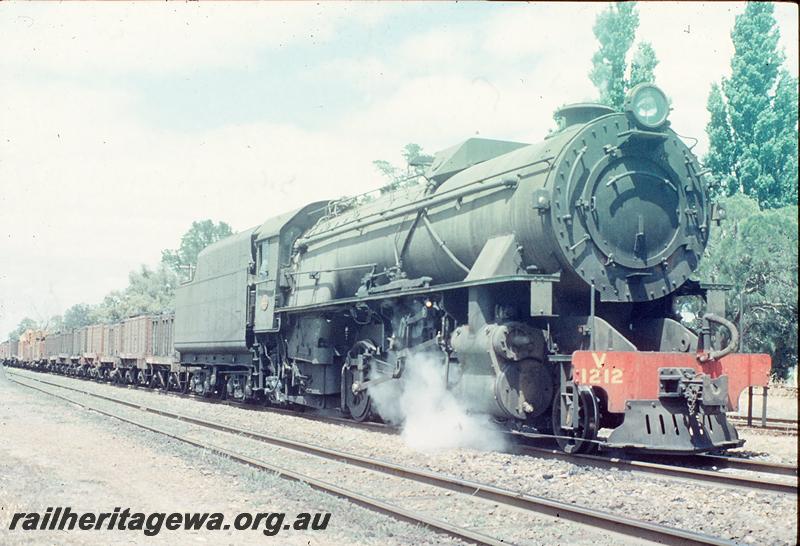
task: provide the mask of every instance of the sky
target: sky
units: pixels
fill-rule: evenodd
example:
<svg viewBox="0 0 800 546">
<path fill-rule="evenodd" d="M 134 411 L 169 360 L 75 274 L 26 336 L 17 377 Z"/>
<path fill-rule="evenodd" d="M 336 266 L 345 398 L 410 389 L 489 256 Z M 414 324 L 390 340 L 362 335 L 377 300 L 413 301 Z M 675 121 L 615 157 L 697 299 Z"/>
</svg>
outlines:
<svg viewBox="0 0 800 546">
<path fill-rule="evenodd" d="M 382 158 L 401 165 L 400 149 L 412 141 L 431 153 L 475 136 L 536 143 L 553 127 L 552 112 L 562 104 L 595 100 L 598 94 L 587 77 L 596 43 L 591 28 L 604 3 L 278 3 L 66 3 L 0 3 L 0 241 L 0 339 L 26 315 L 41 322 L 77 303 L 98 303 L 110 290 L 126 288 L 128 272 L 142 265 L 157 266 L 163 248 L 175 248 L 193 220 L 211 218 L 241 230 L 309 202 L 370 191 L 384 184 L 371 162 Z M 681 135 L 698 138 L 697 153 L 707 150 L 705 103 L 711 83 L 730 73 L 731 29 L 742 3 L 641 3 L 637 40 L 650 40 L 657 54 L 656 82 L 672 98 L 672 127 Z M 776 4 L 776 14 L 790 72 L 797 74 L 798 51 L 797 5 Z"/>
</svg>

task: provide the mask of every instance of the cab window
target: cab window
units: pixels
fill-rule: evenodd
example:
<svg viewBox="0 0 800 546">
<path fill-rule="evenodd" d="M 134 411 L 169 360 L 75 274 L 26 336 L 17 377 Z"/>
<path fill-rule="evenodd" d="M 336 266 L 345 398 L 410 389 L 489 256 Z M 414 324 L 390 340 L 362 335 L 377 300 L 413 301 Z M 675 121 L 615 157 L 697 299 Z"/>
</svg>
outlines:
<svg viewBox="0 0 800 546">
<path fill-rule="evenodd" d="M 263 241 L 260 246 L 259 251 L 259 258 L 260 262 L 258 273 L 259 277 L 263 279 L 269 276 L 268 268 L 269 264 L 269 241 Z"/>
</svg>

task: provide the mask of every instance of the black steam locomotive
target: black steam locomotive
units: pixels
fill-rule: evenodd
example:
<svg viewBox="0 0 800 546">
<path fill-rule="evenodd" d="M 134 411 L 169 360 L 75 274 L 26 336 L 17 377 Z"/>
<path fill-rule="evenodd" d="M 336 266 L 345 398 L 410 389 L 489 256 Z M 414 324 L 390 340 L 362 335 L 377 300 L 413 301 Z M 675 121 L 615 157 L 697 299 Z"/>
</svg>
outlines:
<svg viewBox="0 0 800 546">
<path fill-rule="evenodd" d="M 736 408 L 742 388 L 767 382 L 770 365 L 768 356 L 736 354 L 736 328 L 725 320 L 721 288 L 690 280 L 702 256 L 712 225 L 723 213 L 709 201 L 703 174 L 697 159 L 670 127 L 668 99 L 659 88 L 645 83 L 632 90 L 621 113 L 599 104 L 576 104 L 559 109 L 559 129 L 537 144 L 474 138 L 437 154 L 420 184 L 378 196 L 315 202 L 217 243 L 201 253 L 193 280 L 178 289 L 174 342 L 193 393 L 340 409 L 360 421 L 376 415 L 369 391 L 381 383 L 403 382 L 406 365 L 419 356 L 446 375 L 449 388 L 471 411 L 487 413 L 510 428 L 552 432 L 566 451 L 591 451 L 602 441 L 609 447 L 694 453 L 742 445 L 735 430 L 725 419 L 725 410 Z M 687 330 L 676 316 L 675 300 L 681 296 L 702 298 L 707 312 L 700 332 Z M 611 429 L 607 437 L 597 436 L 600 429 Z"/>
<path fill-rule="evenodd" d="M 631 90 L 622 113 L 598 104 L 574 104 L 558 110 L 559 129 L 537 144 L 473 138 L 437 154 L 419 183 L 375 196 L 315 202 L 211 245 L 200 254 L 194 279 L 178 288 L 174 327 L 172 317 L 136 317 L 114 325 L 98 325 L 56 335 L 28 331 L 19 344 L 0 344 L 3 361 L 69 374 L 227 398 L 343 411 L 357 420 L 382 417 L 373 399 L 378 390 L 417 388 L 408 378 L 413 365 L 441 373 L 447 388 L 468 411 L 488 415 L 508 429 L 552 434 L 566 452 L 589 452 L 599 447 L 692 454 L 742 445 L 725 412 L 736 408 L 743 388 L 768 384 L 770 357 L 736 353 L 738 332 L 724 317 L 724 288 L 692 280 L 713 226 L 724 213 L 710 201 L 698 160 L 670 128 L 668 99 L 657 87 L 646 83 Z M 684 327 L 676 310 L 678 298 L 700 298 L 704 313 L 698 333 Z"/>
</svg>

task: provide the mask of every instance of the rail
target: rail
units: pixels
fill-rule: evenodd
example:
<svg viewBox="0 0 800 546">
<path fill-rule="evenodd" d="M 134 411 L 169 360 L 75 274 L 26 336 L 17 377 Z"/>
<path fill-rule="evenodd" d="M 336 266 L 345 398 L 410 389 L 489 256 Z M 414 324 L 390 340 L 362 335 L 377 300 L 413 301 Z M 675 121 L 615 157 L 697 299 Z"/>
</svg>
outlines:
<svg viewBox="0 0 800 546">
<path fill-rule="evenodd" d="M 435 531 L 478 544 L 505 544 L 498 539 L 412 512 L 311 477 L 213 445 L 207 444 L 111 413 L 65 396 L 19 381 L 16 376 L 66 389 L 148 413 L 263 442 L 293 450 L 426 484 L 509 506 L 662 544 L 700 544 L 729 545 L 735 543 L 721 538 L 651 523 L 601 511 L 467 480 L 344 452 L 276 436 L 247 431 L 220 423 L 175 413 L 15 374 L 9 374 L 16 383 L 150 431 L 158 433 L 203 449 L 218 453 L 244 464 L 276 473 L 286 478 L 307 483 L 314 488 L 345 498 L 363 506 L 408 521 L 423 523 Z"/>
</svg>

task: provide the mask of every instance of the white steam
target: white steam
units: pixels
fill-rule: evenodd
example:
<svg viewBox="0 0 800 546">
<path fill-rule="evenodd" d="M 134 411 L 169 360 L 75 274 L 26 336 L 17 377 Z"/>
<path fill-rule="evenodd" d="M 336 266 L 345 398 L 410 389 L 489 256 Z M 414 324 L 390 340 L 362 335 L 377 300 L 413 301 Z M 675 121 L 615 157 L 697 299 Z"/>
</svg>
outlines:
<svg viewBox="0 0 800 546">
<path fill-rule="evenodd" d="M 416 356 L 408 360 L 401 380 L 393 380 L 371 387 L 368 391 L 373 401 L 373 407 L 384 421 L 401 425 L 404 442 L 411 448 L 419 451 L 432 452 L 455 448 L 470 448 L 480 450 L 503 450 L 506 446 L 506 439 L 488 415 L 469 414 L 445 384 L 444 367 L 441 362 L 430 357 Z"/>
</svg>

